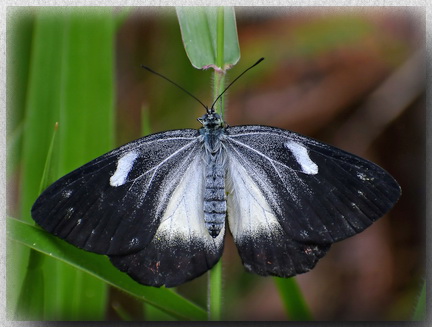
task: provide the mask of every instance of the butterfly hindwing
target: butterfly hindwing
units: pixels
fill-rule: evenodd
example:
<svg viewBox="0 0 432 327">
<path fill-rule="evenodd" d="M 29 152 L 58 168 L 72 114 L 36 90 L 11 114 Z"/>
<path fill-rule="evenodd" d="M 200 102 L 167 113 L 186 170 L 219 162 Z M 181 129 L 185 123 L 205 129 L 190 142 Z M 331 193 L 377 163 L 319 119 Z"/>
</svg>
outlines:
<svg viewBox="0 0 432 327">
<path fill-rule="evenodd" d="M 227 128 L 225 145 L 228 156 L 228 214 L 230 228 L 246 268 L 251 271 L 264 275 L 290 276 L 310 270 L 326 252 L 332 243 L 356 234 L 363 230 L 389 210 L 399 198 L 400 192 L 399 186 L 389 174 L 375 164 L 343 151 L 292 132 L 266 126 L 239 126 Z"/>
<path fill-rule="evenodd" d="M 222 228 L 221 233 L 215 238 L 211 237 L 205 225 L 203 210 L 203 195 L 205 186 L 204 163 L 202 155 L 198 155 L 183 173 L 180 182 L 170 195 L 170 199 L 159 226 L 152 240 L 148 246 L 138 252 L 122 256 L 110 256 L 113 264 L 139 282 L 146 285 L 157 286 L 165 285 L 171 287 L 178 285 L 201 275 L 211 268 L 219 259 L 222 254 L 225 229 Z"/>
<path fill-rule="evenodd" d="M 32 214 L 35 221 L 46 230 L 75 245 L 86 250 L 98 253 L 116 255 L 129 253 L 145 248 L 153 238 L 158 228 L 171 194 L 178 184 L 183 173 L 201 150 L 201 146 L 197 140 L 197 130 L 176 130 L 156 134 L 134 141 L 97 158 L 63 177 L 46 189 L 33 205 Z"/>
<path fill-rule="evenodd" d="M 244 265 L 247 270 L 262 275 L 274 275 L 284 277 L 292 276 L 311 269 L 315 264 L 328 250 L 330 244 L 314 244 L 293 241 L 283 229 L 276 214 L 265 195 L 246 169 L 247 164 L 238 160 L 235 155 L 231 155 L 228 160 L 227 191 L 228 216 L 230 230 L 233 236 Z M 275 188 L 274 192 L 279 191 Z"/>
</svg>

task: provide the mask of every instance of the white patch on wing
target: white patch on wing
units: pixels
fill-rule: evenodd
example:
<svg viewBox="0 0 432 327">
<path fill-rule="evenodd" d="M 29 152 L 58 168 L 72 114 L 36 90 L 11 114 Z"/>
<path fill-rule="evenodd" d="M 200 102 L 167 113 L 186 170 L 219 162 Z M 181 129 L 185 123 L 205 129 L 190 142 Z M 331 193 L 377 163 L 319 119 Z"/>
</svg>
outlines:
<svg viewBox="0 0 432 327">
<path fill-rule="evenodd" d="M 291 141 L 289 141 L 284 144 L 292 153 L 297 161 L 301 167 L 303 172 L 307 174 L 314 175 L 318 173 L 318 167 L 310 158 L 307 149 L 302 145 L 298 143 Z"/>
<path fill-rule="evenodd" d="M 62 192 L 62 196 L 65 198 L 69 198 L 72 194 L 72 190 L 65 190 Z"/>
<path fill-rule="evenodd" d="M 136 151 L 132 151 L 127 153 L 118 160 L 117 164 L 117 168 L 114 174 L 111 176 L 110 181 L 110 185 L 115 187 L 123 185 L 126 181 L 128 175 L 132 168 L 135 161 L 138 156 L 138 154 Z"/>
<path fill-rule="evenodd" d="M 164 246 L 170 247 L 170 242 L 180 242 L 186 246 L 194 242 L 203 242 L 208 251 L 216 251 L 223 243 L 225 228 L 222 228 L 221 233 L 215 238 L 211 237 L 205 225 L 204 216 L 204 186 L 205 176 L 204 169 L 205 167 L 200 156 L 197 156 L 185 171 L 179 172 L 181 180 L 171 195 L 165 211 L 162 217 L 161 222 L 155 235 L 154 240 L 166 243 Z"/>
<path fill-rule="evenodd" d="M 363 181 L 374 181 L 374 178 L 373 177 L 369 177 L 365 175 L 365 174 L 361 172 L 357 172 L 357 177 Z"/>
<path fill-rule="evenodd" d="M 275 215 L 273 210 L 256 183 L 255 183 L 241 163 L 232 156 L 229 159 L 227 177 L 227 200 L 229 227 L 235 241 L 240 242 L 243 237 L 249 238 L 264 237 L 272 238 L 272 235 L 283 232 L 281 227 Z"/>
</svg>

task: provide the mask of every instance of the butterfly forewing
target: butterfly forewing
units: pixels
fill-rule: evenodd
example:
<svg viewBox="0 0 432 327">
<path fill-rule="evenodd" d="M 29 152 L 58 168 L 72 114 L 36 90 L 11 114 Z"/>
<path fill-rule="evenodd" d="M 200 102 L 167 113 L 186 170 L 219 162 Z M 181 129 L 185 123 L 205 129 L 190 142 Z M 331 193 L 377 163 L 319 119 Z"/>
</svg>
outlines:
<svg viewBox="0 0 432 327">
<path fill-rule="evenodd" d="M 105 254 L 124 254 L 143 249 L 153 238 L 160 224 L 172 192 L 175 190 L 185 169 L 200 153 L 201 144 L 197 140 L 197 130 L 178 130 L 155 134 L 129 143 L 94 160 L 63 177 L 46 189 L 33 205 L 32 214 L 34 220 L 46 230 L 81 248 L 94 252 Z"/>
<path fill-rule="evenodd" d="M 336 148 L 315 141 L 292 132 L 266 126 L 239 126 L 227 128 L 224 143 L 228 157 L 228 214 L 230 228 L 246 268 L 251 271 L 264 275 L 291 276 L 311 269 L 328 249 L 331 243 L 344 239 L 363 230 L 389 210 L 399 198 L 400 192 L 399 186 L 390 175 L 381 168 L 370 162 Z"/>
</svg>

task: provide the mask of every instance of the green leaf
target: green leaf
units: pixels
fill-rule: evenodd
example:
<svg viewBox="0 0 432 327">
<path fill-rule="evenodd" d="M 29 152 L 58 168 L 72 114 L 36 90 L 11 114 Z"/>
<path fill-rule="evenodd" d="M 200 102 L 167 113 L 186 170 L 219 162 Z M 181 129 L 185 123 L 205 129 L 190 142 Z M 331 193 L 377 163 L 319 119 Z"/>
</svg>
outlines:
<svg viewBox="0 0 432 327">
<path fill-rule="evenodd" d="M 215 69 L 224 71 L 237 63 L 240 58 L 240 50 L 239 46 L 236 26 L 234 9 L 231 7 L 223 7 L 223 24 L 218 23 L 218 12 L 217 7 L 176 7 L 176 10 L 181 30 L 182 38 L 186 52 L 193 66 L 199 69 L 205 69 L 211 67 Z M 221 53 L 221 48 L 218 51 L 217 34 L 223 33 L 224 37 L 223 60 L 218 62 L 218 52 Z M 224 27 L 222 31 L 218 31 L 217 25 Z"/>
<path fill-rule="evenodd" d="M 172 316 L 184 320 L 206 320 L 206 314 L 205 310 L 190 302 L 179 295 L 170 289 L 149 287 L 141 285 L 134 281 L 127 275 L 121 272 L 112 265 L 107 257 L 81 250 L 39 228 L 12 218 L 7 218 L 7 237 L 12 240 L 19 242 L 33 249 L 70 265 L 96 277 L 101 280 L 126 292 Z"/>
<path fill-rule="evenodd" d="M 274 280 L 278 289 L 285 307 L 286 312 L 291 321 L 308 321 L 313 320 L 313 318 L 308 307 L 299 287 L 295 279 L 293 278 L 285 278 L 273 277 Z"/>
</svg>

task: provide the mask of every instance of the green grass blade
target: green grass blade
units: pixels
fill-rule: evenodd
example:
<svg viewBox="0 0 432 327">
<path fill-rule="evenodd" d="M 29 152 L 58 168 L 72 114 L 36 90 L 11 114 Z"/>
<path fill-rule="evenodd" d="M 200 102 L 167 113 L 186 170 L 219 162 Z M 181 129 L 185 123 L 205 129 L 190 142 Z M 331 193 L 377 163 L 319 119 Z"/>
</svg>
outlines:
<svg viewBox="0 0 432 327">
<path fill-rule="evenodd" d="M 313 318 L 308 307 L 299 287 L 295 279 L 293 278 L 285 278 L 273 277 L 283 302 L 287 314 L 290 320 L 295 321 L 308 321 L 313 320 Z"/>
<path fill-rule="evenodd" d="M 176 319 L 175 317 L 163 311 L 152 305 L 148 304 L 146 304 L 144 308 L 144 314 L 146 318 L 146 320 L 153 321 L 175 321 Z"/>
<path fill-rule="evenodd" d="M 238 62 L 240 55 L 240 50 L 239 46 L 236 26 L 234 9 L 231 7 L 223 7 L 224 13 L 223 17 L 224 35 L 224 46 L 222 50 L 224 54 L 223 60 L 219 63 L 217 59 L 218 55 L 217 32 L 218 18 L 217 7 L 176 7 L 176 10 L 181 30 L 182 38 L 186 52 L 192 64 L 196 68 L 201 69 L 211 67 L 221 70 L 225 70 Z"/>
<path fill-rule="evenodd" d="M 149 287 L 141 285 L 134 281 L 128 276 L 117 269 L 110 263 L 107 257 L 81 250 L 39 228 L 12 218 L 7 218 L 7 236 L 8 238 L 70 265 L 96 277 L 101 280 L 122 290 L 150 304 L 168 314 L 182 320 L 206 320 L 206 314 L 205 310 L 188 301 L 170 289 Z"/>
<path fill-rule="evenodd" d="M 17 12 L 16 7 L 8 7 L 7 10 L 6 49 L 7 53 L 7 90 L 10 90 L 6 93 L 7 109 L 7 177 L 9 177 L 18 170 L 24 130 L 24 124 L 23 124 L 26 100 L 28 75 L 29 75 L 29 64 L 34 18 L 30 11 L 21 11 Z"/>
<path fill-rule="evenodd" d="M 222 317 L 222 260 L 220 260 L 212 269 L 209 273 L 209 287 L 208 298 L 209 296 L 208 303 L 208 319 L 211 321 L 220 321 Z"/>
<path fill-rule="evenodd" d="M 23 165 L 21 216 L 28 221 L 32 221 L 29 214 L 32 205 L 39 193 L 39 186 L 50 141 L 51 126 L 58 120 L 61 126 L 58 139 L 59 150 L 57 154 L 58 168 L 56 178 L 113 147 L 114 143 L 113 76 L 114 21 L 111 10 L 88 10 L 79 12 L 75 9 L 51 9 L 38 10 L 35 14 L 35 21 L 31 55 L 30 74 L 25 122 L 22 159 Z M 85 319 L 94 320 L 103 319 L 105 313 L 106 295 L 106 284 L 75 270 L 49 258 L 44 262 L 45 284 L 45 294 L 32 294 L 46 299 L 44 319 L 77 320 Z"/>
<path fill-rule="evenodd" d="M 44 304 L 45 302 L 44 289 L 43 262 L 44 256 L 37 252 L 32 250 L 30 253 L 26 274 L 20 293 L 18 301 L 18 307 L 21 312 L 16 312 L 15 317 L 17 319 L 32 320 L 40 319 L 44 314 Z M 51 169 L 52 156 L 55 142 L 55 138 L 59 124 L 56 123 L 54 129 L 42 177 L 39 191 L 41 192 L 49 184 L 48 179 L 49 173 Z M 40 294 L 40 297 L 30 296 L 28 294 Z"/>
<path fill-rule="evenodd" d="M 45 296 L 44 295 L 44 279 L 42 266 L 43 262 L 43 257 L 37 251 L 30 251 L 27 270 L 27 273 L 24 279 L 18 300 L 17 306 L 17 310 L 14 314 L 14 320 L 37 320 L 43 317 L 44 311 Z M 40 296 L 28 296 L 37 294 Z"/>
<path fill-rule="evenodd" d="M 23 167 L 22 178 L 23 182 L 22 186 L 23 192 L 21 196 L 21 217 L 32 223 L 30 216 L 30 208 L 39 193 L 41 180 L 43 173 L 52 134 L 52 126 L 59 121 L 59 116 L 58 111 L 61 105 L 61 93 L 59 75 L 61 60 L 61 56 L 52 50 L 58 48 L 58 41 L 62 39 L 62 26 L 56 18 L 51 22 L 44 22 L 42 17 L 36 16 L 33 38 L 33 44 L 30 67 L 30 73 L 24 125 L 24 135 L 22 159 Z"/>
<path fill-rule="evenodd" d="M 51 141 L 50 145 L 49 145 L 47 157 L 44 169 L 42 176 L 40 185 L 39 192 L 40 193 L 49 185 L 52 180 L 50 176 L 53 169 L 52 165 L 53 159 L 52 157 L 55 143 L 56 136 L 58 129 L 58 123 L 56 122 L 54 126 L 54 130 Z"/>
<path fill-rule="evenodd" d="M 42 59 L 42 44 L 36 44 L 37 36 L 35 32 L 37 18 L 32 25 L 32 39 L 28 40 L 28 47 L 33 44 L 30 52 L 29 77 L 28 85 L 22 85 L 27 91 L 25 101 L 26 107 L 23 125 L 23 142 L 22 157 L 19 159 L 22 165 L 21 204 L 22 219 L 32 222 L 29 213 L 31 205 L 39 192 L 42 174 L 47 156 L 52 130 L 56 119 L 51 120 L 54 108 L 48 104 L 57 104 L 58 98 L 55 93 L 48 94 L 47 90 L 57 82 L 55 78 L 50 80 L 51 74 L 45 71 L 45 80 L 39 79 L 43 75 L 38 72 L 41 63 L 38 59 Z M 14 318 L 34 318 L 35 314 L 41 314 L 40 310 L 35 307 L 29 312 L 28 308 L 34 304 L 25 301 L 26 292 L 32 287 L 31 291 L 34 298 L 40 298 L 42 305 L 46 299 L 42 286 L 41 277 L 42 273 L 40 269 L 33 269 L 34 275 L 26 269 L 34 265 L 34 259 L 27 249 L 21 246 L 16 242 L 9 242 L 8 253 L 8 261 L 14 263 L 8 267 L 8 298 L 14 299 L 16 292 L 20 290 L 22 295 L 17 305 L 12 302 L 8 302 L 9 309 L 17 314 Z M 55 35 L 59 33 L 58 29 L 51 31 L 45 42 L 46 47 Z M 10 20 L 20 20 L 23 15 L 23 12 L 15 12 Z M 47 60 L 53 59 L 50 68 L 55 68 L 56 61 L 52 57 L 48 56 Z M 22 285 L 19 285 L 21 275 L 25 275 Z M 16 94 L 11 103 L 19 102 Z M 36 318 L 42 319 L 43 315 Z"/>
<path fill-rule="evenodd" d="M 426 317 L 426 280 L 423 284 L 420 295 L 419 296 L 417 305 L 416 305 L 414 313 L 412 319 L 414 321 L 424 321 Z"/>
<path fill-rule="evenodd" d="M 60 123 L 64 123 L 60 134 L 63 147 L 60 164 L 60 175 L 64 174 L 113 148 L 115 143 L 114 122 L 114 30 L 115 20 L 110 10 L 97 10 L 92 13 L 76 12 L 70 15 L 64 40 L 65 45 L 62 80 L 64 95 L 60 113 L 61 117 Z"/>
</svg>

